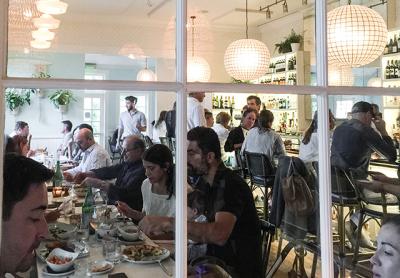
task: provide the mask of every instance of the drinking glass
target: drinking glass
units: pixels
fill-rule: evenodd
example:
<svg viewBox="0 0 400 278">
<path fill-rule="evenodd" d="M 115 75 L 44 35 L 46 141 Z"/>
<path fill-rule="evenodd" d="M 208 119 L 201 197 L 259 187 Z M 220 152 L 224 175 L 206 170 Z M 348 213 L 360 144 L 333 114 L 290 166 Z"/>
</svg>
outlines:
<svg viewBox="0 0 400 278">
<path fill-rule="evenodd" d="M 84 242 L 88 240 L 89 238 L 89 227 L 86 226 L 81 223 L 82 224 L 77 225 L 76 237 L 77 241 L 80 241 Z"/>
<path fill-rule="evenodd" d="M 111 261 L 109 262 L 117 263 L 120 261 L 121 257 L 121 247 L 119 243 L 118 239 L 111 237 L 104 237 L 102 241 L 103 249 L 103 256 L 104 254 L 106 260 Z"/>
</svg>

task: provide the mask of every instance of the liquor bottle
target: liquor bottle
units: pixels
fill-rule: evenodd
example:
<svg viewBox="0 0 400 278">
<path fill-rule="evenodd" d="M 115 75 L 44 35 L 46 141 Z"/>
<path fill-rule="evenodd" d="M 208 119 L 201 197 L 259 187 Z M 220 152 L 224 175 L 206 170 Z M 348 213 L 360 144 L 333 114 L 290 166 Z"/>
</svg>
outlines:
<svg viewBox="0 0 400 278">
<path fill-rule="evenodd" d="M 396 35 L 395 34 L 392 48 L 392 52 L 394 53 L 397 53 L 398 51 L 398 44 Z"/>
<path fill-rule="evenodd" d="M 385 68 L 385 79 L 390 79 L 390 66 L 389 61 L 388 59 L 387 64 Z"/>
<path fill-rule="evenodd" d="M 228 101 L 226 96 L 225 95 L 224 103 L 224 107 L 222 108 L 226 108 L 224 109 L 229 108 L 228 105 Z"/>
<path fill-rule="evenodd" d="M 91 186 L 89 187 L 86 194 L 84 203 L 82 207 L 82 223 L 85 228 L 89 228 L 89 224 L 92 217 L 92 215 L 94 211 L 94 199 Z"/>
<path fill-rule="evenodd" d="M 394 71 L 393 76 L 393 78 L 399 78 L 399 73 L 398 64 L 398 60 L 395 60 L 393 67 L 393 73 Z"/>
<path fill-rule="evenodd" d="M 393 53 L 393 39 L 390 39 L 389 46 L 389 54 Z"/>
<path fill-rule="evenodd" d="M 55 173 L 52 180 L 53 186 L 54 187 L 60 187 L 62 186 L 63 176 L 60 165 L 60 161 L 58 159 L 56 165 L 55 169 Z"/>
<path fill-rule="evenodd" d="M 232 108 L 232 104 L 230 96 L 228 96 L 228 108 Z"/>
<path fill-rule="evenodd" d="M 387 54 L 389 54 L 389 43 L 387 43 L 384 49 L 384 55 Z"/>
<path fill-rule="evenodd" d="M 395 61 L 391 60 L 390 69 L 390 78 L 395 78 L 395 73 L 394 73 L 395 71 L 395 67 L 394 62 Z"/>
<path fill-rule="evenodd" d="M 400 48 L 399 50 L 400 46 L 400 33 L 397 40 L 397 43 L 398 47 L 397 48 L 398 52 L 400 52 Z"/>
<path fill-rule="evenodd" d="M 235 100 L 233 95 L 232 97 L 231 106 L 233 110 L 235 107 Z"/>
<path fill-rule="evenodd" d="M 223 98 L 224 97 L 220 96 L 219 104 L 219 108 L 222 109 L 224 104 L 223 99 Z"/>
</svg>

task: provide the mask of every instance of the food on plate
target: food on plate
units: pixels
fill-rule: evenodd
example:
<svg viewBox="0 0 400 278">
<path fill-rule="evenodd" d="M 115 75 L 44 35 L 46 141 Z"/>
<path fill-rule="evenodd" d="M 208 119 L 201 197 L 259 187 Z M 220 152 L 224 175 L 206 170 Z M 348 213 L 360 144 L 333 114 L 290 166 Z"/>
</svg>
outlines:
<svg viewBox="0 0 400 278">
<path fill-rule="evenodd" d="M 58 238 L 61 235 L 66 233 L 67 231 L 58 227 L 59 226 L 50 226 L 49 229 L 49 231 L 54 238 Z"/>
<path fill-rule="evenodd" d="M 146 257 L 155 256 L 159 256 L 163 254 L 163 249 L 159 247 L 150 245 L 143 244 L 145 245 L 136 245 L 127 247 L 123 250 L 123 254 L 127 256 L 130 260 L 138 261 L 142 260 Z"/>
<path fill-rule="evenodd" d="M 71 262 L 72 258 L 70 257 L 63 257 L 54 255 L 47 259 L 48 262 L 59 265 L 65 264 Z"/>
<path fill-rule="evenodd" d="M 56 241 L 52 241 L 48 242 L 45 244 L 46 248 L 50 250 L 51 251 L 56 248 L 62 248 L 62 249 L 67 246 L 66 242 L 63 242 L 55 240 Z"/>
<path fill-rule="evenodd" d="M 113 266 L 109 263 L 104 263 L 102 264 L 96 264 L 92 265 L 90 270 L 92 273 L 103 272 L 108 270 Z"/>
</svg>

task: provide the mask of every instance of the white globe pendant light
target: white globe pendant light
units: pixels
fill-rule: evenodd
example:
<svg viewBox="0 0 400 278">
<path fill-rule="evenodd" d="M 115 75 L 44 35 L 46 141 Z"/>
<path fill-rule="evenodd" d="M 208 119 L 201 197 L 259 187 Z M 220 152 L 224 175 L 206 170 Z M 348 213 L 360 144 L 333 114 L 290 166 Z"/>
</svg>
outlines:
<svg viewBox="0 0 400 278">
<path fill-rule="evenodd" d="M 46 14 L 42 14 L 40 17 L 36 18 L 33 19 L 33 23 L 36 28 L 52 29 L 56 29 L 58 28 L 60 24 L 60 20 L 54 18 L 50 15 Z"/>
<path fill-rule="evenodd" d="M 387 27 L 383 18 L 375 11 L 365 6 L 357 5 L 351 5 L 350 0 L 348 5 L 339 7 L 329 12 L 327 16 L 327 22 L 328 56 L 329 62 L 350 67 L 359 67 L 371 63 L 383 53 L 387 38 Z"/>
<path fill-rule="evenodd" d="M 32 37 L 37 40 L 46 41 L 53 40 L 55 36 L 55 33 L 43 28 L 40 28 L 37 30 L 32 31 Z"/>
<path fill-rule="evenodd" d="M 30 43 L 30 44 L 32 48 L 41 49 L 46 49 L 50 48 L 51 44 L 51 42 L 47 41 L 36 40 L 32 40 Z"/>
<path fill-rule="evenodd" d="M 225 69 L 230 76 L 239 80 L 251 80 L 259 78 L 266 73 L 269 64 L 270 54 L 266 45 L 260 41 L 252 39 L 248 39 L 248 15 L 247 0 L 246 1 L 246 39 L 243 39 L 232 42 L 225 51 L 224 60 Z"/>
<path fill-rule="evenodd" d="M 139 71 L 136 78 L 138 82 L 139 81 L 156 81 L 157 78 L 155 73 L 152 70 L 148 69 L 147 60 L 147 56 L 145 59 L 145 68 Z"/>
<path fill-rule="evenodd" d="M 203 57 L 197 56 L 194 55 L 194 36 L 195 38 L 194 29 L 194 21 L 196 17 L 195 16 L 191 16 L 192 24 L 191 23 L 192 35 L 192 51 L 191 55 L 187 59 L 187 81 L 190 82 L 208 82 L 210 78 L 211 72 L 210 67 L 208 63 Z"/>
<path fill-rule="evenodd" d="M 68 7 L 68 4 L 60 1 L 58 0 L 40 0 L 36 2 L 36 6 L 39 11 L 45 14 L 57 15 L 64 14 L 66 11 Z"/>
<path fill-rule="evenodd" d="M 331 65 L 330 63 L 328 70 L 328 84 L 331 86 L 352 86 L 354 82 L 354 76 L 352 72 L 352 68 L 344 66 L 336 65 Z"/>
</svg>

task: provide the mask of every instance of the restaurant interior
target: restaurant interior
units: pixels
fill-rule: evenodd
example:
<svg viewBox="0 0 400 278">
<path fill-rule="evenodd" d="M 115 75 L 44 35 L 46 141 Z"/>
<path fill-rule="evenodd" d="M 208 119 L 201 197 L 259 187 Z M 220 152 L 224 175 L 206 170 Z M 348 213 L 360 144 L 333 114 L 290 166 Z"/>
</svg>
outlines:
<svg viewBox="0 0 400 278">
<path fill-rule="evenodd" d="M 400 212 L 400 193 L 367 191 L 362 186 L 372 177 L 357 179 L 346 175 L 346 181 L 335 179 L 330 164 L 330 147 L 335 128 L 351 120 L 355 104 L 361 101 L 377 105 L 379 116 L 396 151 L 396 159 L 389 159 L 374 148 L 368 162 L 368 171 L 381 173 L 394 180 L 399 178 L 400 100 L 400 2 L 396 0 L 155 0 L 7 0 L 0 4 L 1 77 L 0 84 L 4 92 L 0 125 L 5 136 L 15 132 L 16 123 L 23 121 L 29 125 L 29 147 L 35 151 L 31 158 L 58 172 L 74 166 L 70 152 L 60 154 L 58 150 L 63 138 L 63 121 L 71 121 L 74 128 L 86 123 L 92 127 L 93 140 L 107 151 L 114 165 L 123 162 L 125 155 L 115 144 L 121 114 L 127 110 L 126 101 L 129 96 L 137 97 L 136 108 L 146 116 L 146 129 L 140 133 L 148 149 L 154 144 L 166 145 L 173 156 L 175 176 L 174 203 L 175 233 L 165 238 L 153 238 L 139 229 L 136 222 L 131 223 L 100 191 L 94 191 L 95 214 L 105 218 L 90 227 L 90 237 L 77 241 L 78 255 L 68 272 L 53 272 L 42 250 L 48 247 L 44 242 L 36 250 L 37 257 L 30 271 L 17 274 L 23 277 L 39 277 L 56 276 L 81 277 L 98 274 L 110 277 L 237 277 L 221 259 L 190 263 L 186 247 L 193 243 L 188 232 L 186 207 L 187 183 L 187 124 L 190 93 L 206 92 L 202 107 L 209 111 L 217 125 L 222 114 L 230 115 L 225 127 L 228 132 L 243 124 L 243 112 L 250 107 L 248 96 L 255 96 L 260 100 L 259 111 L 270 110 L 274 116 L 270 127 L 279 137 L 287 157 L 298 157 L 305 134 L 318 115 L 317 158 L 311 169 L 315 180 L 315 187 L 312 191 L 313 213 L 296 220 L 289 218 L 278 225 L 273 220 L 276 206 L 280 206 L 274 183 L 267 183 L 265 168 L 260 181 L 250 169 L 249 160 L 235 151 L 228 152 L 221 142 L 223 164 L 241 177 L 250 188 L 261 225 L 262 277 L 371 277 L 376 274 L 375 262 L 371 259 L 380 246 L 378 236 L 383 220 Z M 68 181 L 64 174 L 63 191 L 54 192 L 54 180 L 48 183 L 49 210 L 58 209 L 60 204 L 68 206 L 55 222 L 48 222 L 52 240 L 67 242 L 75 240 L 81 224 L 74 215 L 83 213 L 88 191 L 79 194 L 82 181 Z M 102 233 L 115 232 L 114 245 L 127 250 L 134 244 L 124 236 L 126 225 L 134 227 L 140 236 L 140 243 L 157 247 L 163 255 L 145 262 L 123 255 L 122 259 L 108 260 L 105 250 L 108 243 Z M 176 102 L 176 134 L 171 138 L 154 131 L 163 111 L 172 111 Z M 104 223 L 120 222 L 115 229 L 104 228 Z M 216 267 L 220 276 L 205 276 Z M 272 176 L 278 175 L 278 159 Z M 334 120 L 334 127 L 329 127 L 330 114 Z M 91 270 L 99 266 L 104 268 L 98 273 Z M 101 210 L 111 206 L 109 215 Z M 199 269 L 201 265 L 206 265 L 203 275 Z M 62 229 L 68 236 L 56 234 Z M 126 276 L 110 276 L 124 272 Z M 397 277 L 393 274 L 379 277 Z"/>
</svg>

